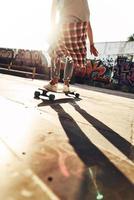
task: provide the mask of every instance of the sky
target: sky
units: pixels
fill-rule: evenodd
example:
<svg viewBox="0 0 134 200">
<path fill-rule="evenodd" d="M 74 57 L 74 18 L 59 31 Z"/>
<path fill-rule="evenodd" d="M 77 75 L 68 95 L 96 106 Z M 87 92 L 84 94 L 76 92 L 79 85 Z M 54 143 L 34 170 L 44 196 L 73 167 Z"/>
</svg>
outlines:
<svg viewBox="0 0 134 200">
<path fill-rule="evenodd" d="M 48 40 L 50 32 L 50 14 L 51 0 L 0 0 L 0 47 L 15 48 L 35 49 L 40 50 L 44 50 L 48 48 Z M 134 0 L 88 0 L 91 16 L 90 14 L 90 19 L 93 31 L 94 42 L 102 42 L 123 41 L 127 40 L 128 36 L 134 33 L 134 14 L 133 10 L 134 6 Z"/>
</svg>

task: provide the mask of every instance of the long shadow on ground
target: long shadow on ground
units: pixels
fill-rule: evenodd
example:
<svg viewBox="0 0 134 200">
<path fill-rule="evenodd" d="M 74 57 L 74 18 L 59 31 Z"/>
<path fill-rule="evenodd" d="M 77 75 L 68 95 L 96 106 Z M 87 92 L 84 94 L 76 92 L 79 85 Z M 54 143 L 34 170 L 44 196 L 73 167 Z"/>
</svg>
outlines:
<svg viewBox="0 0 134 200">
<path fill-rule="evenodd" d="M 92 124 L 93 127 L 99 132 L 117 148 L 130 159 L 131 159 L 130 154 L 131 156 L 131 150 L 132 150 L 134 146 L 131 145 L 133 144 L 131 144 L 117 133 L 102 122 L 97 119 L 85 111 L 84 109 L 80 108 L 80 106 L 75 102 L 71 103 L 70 103 L 75 109 L 78 112 L 91 124 Z"/>
<path fill-rule="evenodd" d="M 108 199 L 119 199 L 118 197 L 120 197 L 120 199 L 123 199 L 123 195 L 125 195 L 125 198 L 131 200 L 133 195 L 134 188 L 133 186 L 128 180 L 111 162 L 98 148 L 94 145 L 80 128 L 74 119 L 67 113 L 65 111 L 59 104 L 54 104 L 50 106 L 57 112 L 61 124 L 68 138 L 69 138 L 69 142 L 72 146 L 79 157 L 87 167 L 89 170 L 95 166 L 96 166 L 97 171 L 95 172 L 96 174 L 96 182 L 95 184 L 99 183 L 100 188 L 101 186 L 101 191 L 103 191 L 103 195 L 104 193 L 106 198 L 106 195 Z"/>
</svg>

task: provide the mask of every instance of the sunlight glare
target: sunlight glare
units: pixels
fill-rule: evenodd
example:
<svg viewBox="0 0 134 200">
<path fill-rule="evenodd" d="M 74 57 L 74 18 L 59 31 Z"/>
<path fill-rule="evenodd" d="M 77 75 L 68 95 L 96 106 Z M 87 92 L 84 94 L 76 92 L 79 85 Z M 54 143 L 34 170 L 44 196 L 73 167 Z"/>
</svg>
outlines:
<svg viewBox="0 0 134 200">
<path fill-rule="evenodd" d="M 1 10 L 0 14 L 1 22 L 1 27 L 3 27 L 1 30 L 0 36 L 3 40 L 0 40 L 0 47 L 17 48 L 33 49 L 40 50 L 45 49 L 45 48 L 47 44 L 47 38 L 49 33 L 50 27 L 50 16 L 51 0 L 33 0 L 31 1 L 23 0 L 18 1 L 18 0 L 5 0 L 0 2 L 1 4 Z"/>
<path fill-rule="evenodd" d="M 8 101 L 3 100 L 3 106 L 0 106 L 1 113 L 0 117 L 2 120 L 1 127 L 0 138 L 2 138 L 2 140 L 7 142 L 7 146 L 8 144 L 15 152 L 17 151 L 21 152 L 22 150 L 26 150 L 29 144 L 29 138 L 31 133 L 33 129 L 33 123 L 34 125 L 36 120 L 35 118 L 34 111 L 30 110 L 31 111 L 27 110 L 26 112 L 25 108 L 21 107 L 22 106 L 17 106 L 14 104 L 12 104 L 12 107 L 8 102 Z M 2 151 L 2 149 L 0 149 L 1 153 Z M 6 111 L 5 109 L 6 107 Z"/>
</svg>

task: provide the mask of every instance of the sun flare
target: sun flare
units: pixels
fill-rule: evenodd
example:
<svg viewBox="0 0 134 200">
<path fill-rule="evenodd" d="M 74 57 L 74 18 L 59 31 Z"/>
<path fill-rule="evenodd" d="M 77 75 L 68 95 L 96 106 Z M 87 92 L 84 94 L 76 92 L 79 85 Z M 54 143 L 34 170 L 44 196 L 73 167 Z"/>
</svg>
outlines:
<svg viewBox="0 0 134 200">
<path fill-rule="evenodd" d="M 46 47 L 48 34 L 49 34 L 50 26 L 50 12 L 52 0 L 37 0 L 29 1 L 25 0 L 21 1 L 15 0 L 9 1 L 11 0 L 4 0 L 6 1 L 2 1 L 0 16 L 1 20 L 1 27 L 3 27 L 1 30 L 0 37 L 1 35 L 2 40 L 0 40 L 0 47 L 18 48 L 39 49 L 43 49 Z M 5 14 L 5 9 L 7 14 L 9 15 Z"/>
</svg>

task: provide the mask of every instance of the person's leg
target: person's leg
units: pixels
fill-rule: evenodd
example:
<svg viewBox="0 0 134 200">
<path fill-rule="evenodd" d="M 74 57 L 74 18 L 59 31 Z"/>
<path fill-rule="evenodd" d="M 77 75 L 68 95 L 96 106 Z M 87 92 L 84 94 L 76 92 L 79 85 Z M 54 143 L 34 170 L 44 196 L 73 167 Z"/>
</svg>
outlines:
<svg viewBox="0 0 134 200">
<path fill-rule="evenodd" d="M 67 57 L 66 60 L 64 71 L 64 82 L 69 81 L 70 81 L 71 78 L 73 73 L 73 61 L 71 57 Z"/>
<path fill-rule="evenodd" d="M 51 64 L 51 78 L 50 82 L 46 85 L 44 87 L 45 89 L 56 92 L 58 87 L 58 83 L 60 76 L 60 67 L 61 69 L 60 59 L 57 59 L 56 65 L 52 59 Z"/>
<path fill-rule="evenodd" d="M 58 58 L 55 64 L 52 60 L 51 76 L 51 80 L 56 81 L 57 84 L 60 77 L 60 73 L 61 65 L 60 58 Z"/>
<path fill-rule="evenodd" d="M 67 57 L 66 60 L 64 71 L 64 80 L 63 78 L 64 82 L 63 92 L 68 92 L 69 90 L 69 83 L 71 79 L 73 72 L 74 68 L 74 64 L 72 58 L 71 57 Z"/>
<path fill-rule="evenodd" d="M 51 81 L 50 82 L 54 83 L 52 84 L 57 84 L 60 77 L 60 71 L 61 65 L 60 60 L 59 58 L 55 64 L 53 60 L 51 63 L 52 67 L 51 68 Z"/>
</svg>

